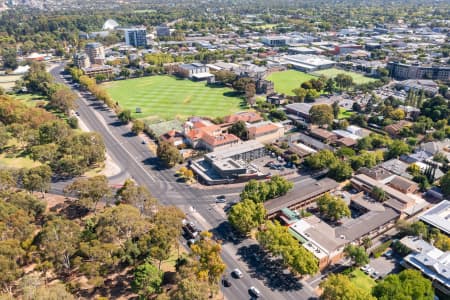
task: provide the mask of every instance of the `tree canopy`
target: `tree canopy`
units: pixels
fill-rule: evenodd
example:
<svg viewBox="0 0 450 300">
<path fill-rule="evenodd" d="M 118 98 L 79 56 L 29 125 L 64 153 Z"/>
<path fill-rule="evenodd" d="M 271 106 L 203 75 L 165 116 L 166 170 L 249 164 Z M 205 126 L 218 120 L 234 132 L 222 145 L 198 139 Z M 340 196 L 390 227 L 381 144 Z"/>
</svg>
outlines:
<svg viewBox="0 0 450 300">
<path fill-rule="evenodd" d="M 344 217 L 349 217 L 351 214 L 350 210 L 348 206 L 343 199 L 335 196 L 333 196 L 328 193 L 326 193 L 317 200 L 317 206 L 320 212 L 324 217 L 333 221 L 337 221 Z"/>
<path fill-rule="evenodd" d="M 236 229 L 242 233 L 246 234 L 263 223 L 265 219 L 266 213 L 264 206 L 261 202 L 255 202 L 248 199 L 244 199 L 244 200 L 234 205 L 230 210 L 228 214 L 228 219 L 231 225 Z"/>
<path fill-rule="evenodd" d="M 326 104 L 318 104 L 312 106 L 309 113 L 311 120 L 312 123 L 321 126 L 326 125 L 330 125 L 332 122 L 334 118 L 333 110 L 332 107 Z"/>
<path fill-rule="evenodd" d="M 377 284 L 373 289 L 372 294 L 379 300 L 402 299 L 427 300 L 434 300 L 434 290 L 431 281 L 423 277 L 420 271 L 409 269 L 397 274 L 393 274 L 389 275 Z"/>
<path fill-rule="evenodd" d="M 370 295 L 370 291 L 366 291 L 354 285 L 347 276 L 340 274 L 331 274 L 325 281 L 321 282 L 320 286 L 323 290 L 323 292 L 319 299 L 324 300 L 376 300 L 376 298 Z"/>
</svg>

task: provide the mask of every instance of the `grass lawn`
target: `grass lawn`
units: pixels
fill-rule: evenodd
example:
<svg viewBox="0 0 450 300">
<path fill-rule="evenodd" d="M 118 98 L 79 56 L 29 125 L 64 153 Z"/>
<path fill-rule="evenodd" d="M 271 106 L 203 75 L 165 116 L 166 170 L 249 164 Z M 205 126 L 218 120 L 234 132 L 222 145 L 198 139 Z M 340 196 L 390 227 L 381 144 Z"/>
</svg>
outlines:
<svg viewBox="0 0 450 300">
<path fill-rule="evenodd" d="M 245 109 L 246 105 L 244 100 L 236 95 L 232 89 L 223 87 L 208 87 L 205 82 L 194 82 L 190 80 L 184 80 L 169 76 L 151 76 L 142 78 L 110 82 L 103 85 L 114 100 L 118 102 L 120 106 L 131 110 L 134 117 L 141 118 L 145 118 L 149 117 L 153 119 L 168 120 L 177 118 L 182 119 L 192 116 L 217 117 L 231 114 Z M 135 113 L 137 107 L 141 108 L 141 113 Z"/>
<path fill-rule="evenodd" d="M 338 115 L 338 119 L 347 119 L 354 114 L 355 114 L 355 112 L 347 110 L 346 109 L 341 107 Z"/>
<path fill-rule="evenodd" d="M 317 77 L 299 71 L 293 70 L 285 70 L 287 71 L 276 72 L 271 74 L 266 78 L 274 83 L 276 92 L 281 93 L 292 96 L 295 94 L 292 91 L 292 90 L 299 87 L 304 82 Z"/>
<path fill-rule="evenodd" d="M 4 168 L 19 169 L 23 168 L 27 169 L 35 167 L 40 165 L 40 163 L 36 161 L 34 161 L 28 157 L 21 157 L 20 154 L 16 156 L 17 155 L 12 155 L 4 153 L 0 154 L 0 168 Z"/>
<path fill-rule="evenodd" d="M 6 90 L 10 90 L 15 86 L 15 82 L 23 77 L 23 75 L 1 75 L 0 78 L 0 87 L 1 87 Z"/>
<path fill-rule="evenodd" d="M 45 96 L 34 94 L 30 94 L 26 93 L 28 94 L 17 94 L 11 95 L 15 98 L 20 100 L 25 104 L 30 107 L 36 107 L 37 104 L 44 103 L 44 106 L 48 101 Z"/>
<path fill-rule="evenodd" d="M 33 161 L 28 155 L 24 155 L 24 152 L 19 148 L 15 148 L 18 147 L 17 141 L 15 138 L 11 138 L 8 143 L 0 154 L 0 168 L 4 168 L 19 169 L 24 168 L 29 169 L 40 165 L 41 163 L 37 161 Z"/>
<path fill-rule="evenodd" d="M 373 279 L 369 276 L 359 269 L 355 269 L 349 276 L 350 280 L 358 287 L 367 291 L 370 291 L 375 284 L 376 284 L 374 279 Z"/>
<path fill-rule="evenodd" d="M 345 74 L 351 76 L 353 79 L 354 83 L 358 84 L 362 84 L 371 82 L 376 81 L 376 79 L 365 76 L 359 73 L 349 71 L 345 71 L 340 69 L 334 68 L 329 69 L 321 70 L 311 73 L 318 76 L 324 75 L 324 76 L 329 78 L 330 77 L 334 78 L 335 77 L 339 74 Z"/>
<path fill-rule="evenodd" d="M 278 25 L 279 24 L 264 24 L 262 25 L 261 25 L 253 26 L 258 29 L 272 29 Z"/>
</svg>

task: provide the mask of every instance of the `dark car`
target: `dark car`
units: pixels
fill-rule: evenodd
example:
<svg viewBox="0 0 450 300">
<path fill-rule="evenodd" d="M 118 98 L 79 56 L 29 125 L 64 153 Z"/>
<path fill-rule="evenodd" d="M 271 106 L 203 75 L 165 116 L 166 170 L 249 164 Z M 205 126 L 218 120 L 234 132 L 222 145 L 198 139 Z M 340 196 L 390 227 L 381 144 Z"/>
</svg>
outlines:
<svg viewBox="0 0 450 300">
<path fill-rule="evenodd" d="M 232 283 L 228 280 L 229 279 L 225 277 L 225 278 L 222 279 L 222 283 L 224 287 L 231 287 L 232 285 Z"/>
</svg>

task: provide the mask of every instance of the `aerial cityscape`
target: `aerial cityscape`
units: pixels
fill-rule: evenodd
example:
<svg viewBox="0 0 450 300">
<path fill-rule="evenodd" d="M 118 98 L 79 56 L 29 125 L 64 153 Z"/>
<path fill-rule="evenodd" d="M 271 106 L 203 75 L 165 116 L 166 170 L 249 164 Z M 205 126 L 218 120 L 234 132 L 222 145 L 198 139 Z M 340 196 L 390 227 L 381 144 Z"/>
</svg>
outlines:
<svg viewBox="0 0 450 300">
<path fill-rule="evenodd" d="M 450 1 L 322 0 L 109 0 L 0 0 L 0 300 L 144 299 L 167 300 L 235 300 L 258 299 L 285 300 L 450 300 Z"/>
</svg>

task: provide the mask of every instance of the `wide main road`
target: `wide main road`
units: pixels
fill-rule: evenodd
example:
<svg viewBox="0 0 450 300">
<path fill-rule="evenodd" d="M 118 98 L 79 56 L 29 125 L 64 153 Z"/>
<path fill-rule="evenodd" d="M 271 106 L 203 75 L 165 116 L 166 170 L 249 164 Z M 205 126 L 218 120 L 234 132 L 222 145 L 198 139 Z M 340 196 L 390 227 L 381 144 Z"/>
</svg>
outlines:
<svg viewBox="0 0 450 300">
<path fill-rule="evenodd" d="M 232 287 L 222 289 L 227 300 L 250 299 L 248 288 L 253 285 L 260 290 L 264 299 L 298 299 L 314 299 L 315 295 L 310 286 L 301 284 L 275 263 L 271 262 L 263 253 L 257 252 L 258 247 L 252 240 L 235 241 L 228 241 L 230 231 L 222 208 L 214 204 L 214 196 L 220 194 L 232 194 L 238 192 L 237 188 L 232 189 L 206 190 L 193 188 L 183 183 L 178 182 L 173 171 L 160 168 L 159 161 L 139 137 L 130 134 L 129 128 L 121 123 L 113 112 L 86 92 L 81 92 L 77 101 L 77 110 L 83 122 L 90 130 L 100 133 L 103 137 L 108 154 L 121 169 L 126 174 L 139 184 L 147 187 L 156 198 L 163 204 L 176 206 L 180 208 L 204 230 L 212 230 L 218 237 L 224 240 L 222 253 L 222 257 L 227 266 L 227 273 L 236 268 L 240 268 L 244 272 L 244 277 L 240 279 L 231 279 Z M 49 70 L 58 83 L 68 84 L 61 75 L 64 65 L 59 65 Z M 306 184 L 311 179 L 300 179 Z"/>
</svg>

